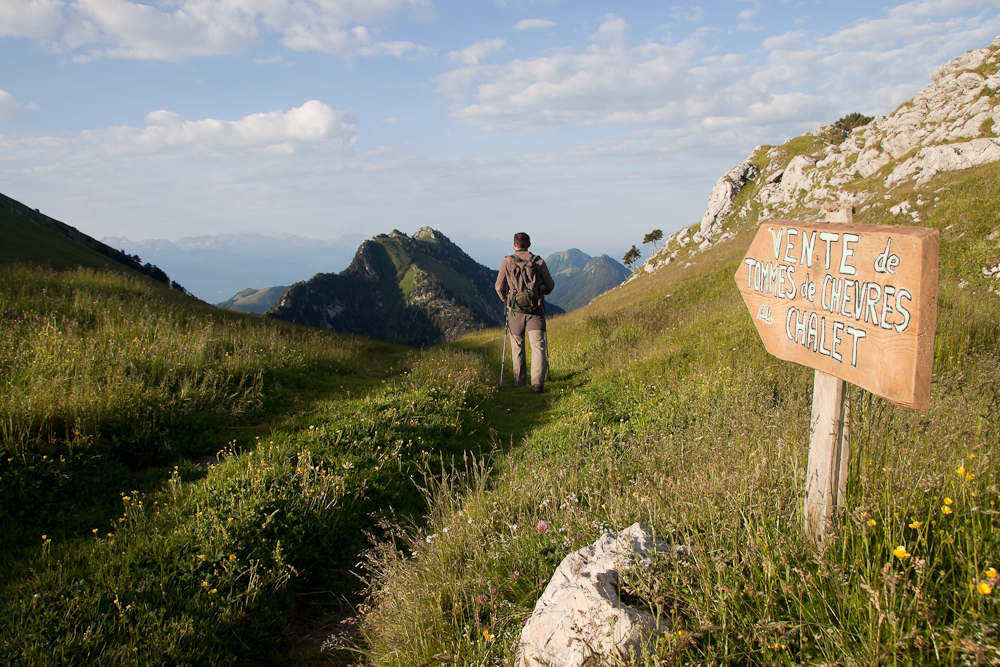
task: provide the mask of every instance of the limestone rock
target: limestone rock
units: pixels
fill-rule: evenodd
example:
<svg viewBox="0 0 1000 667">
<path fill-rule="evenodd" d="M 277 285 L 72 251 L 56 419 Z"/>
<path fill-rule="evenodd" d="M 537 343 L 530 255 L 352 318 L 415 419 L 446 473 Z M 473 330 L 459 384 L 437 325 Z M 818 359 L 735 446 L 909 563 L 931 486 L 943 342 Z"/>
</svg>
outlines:
<svg viewBox="0 0 1000 667">
<path fill-rule="evenodd" d="M 710 196 L 706 211 L 700 223 L 700 232 L 704 238 L 712 238 L 722 230 L 720 218 L 729 211 L 736 195 L 747 182 L 756 178 L 759 169 L 748 161 L 739 165 L 725 174 L 715 185 Z"/>
<path fill-rule="evenodd" d="M 558 567 L 522 631 L 516 663 L 517 667 L 581 667 L 595 656 L 624 656 L 641 651 L 646 639 L 657 630 L 657 621 L 649 611 L 626 606 L 620 601 L 618 571 L 638 563 L 648 563 L 652 554 L 670 549 L 663 541 L 654 541 L 648 528 L 637 523 L 619 533 L 607 532 L 593 544 L 567 556 Z"/>
</svg>

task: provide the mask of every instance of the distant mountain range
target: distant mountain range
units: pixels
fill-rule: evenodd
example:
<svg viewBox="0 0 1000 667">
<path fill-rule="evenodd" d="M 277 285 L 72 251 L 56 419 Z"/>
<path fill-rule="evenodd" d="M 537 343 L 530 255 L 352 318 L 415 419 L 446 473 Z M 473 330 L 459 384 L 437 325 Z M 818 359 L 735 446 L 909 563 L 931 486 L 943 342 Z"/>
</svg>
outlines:
<svg viewBox="0 0 1000 667">
<path fill-rule="evenodd" d="M 349 267 L 340 273 L 322 273 L 288 288 L 268 315 L 293 322 L 400 343 L 419 346 L 454 338 L 470 330 L 504 324 L 504 309 L 494 290 L 496 271 L 478 263 L 438 231 L 425 226 L 410 237 L 397 230 L 362 242 Z"/>
<path fill-rule="evenodd" d="M 546 298 L 546 302 L 557 305 L 567 312 L 586 305 L 596 297 L 624 282 L 631 273 L 627 268 L 606 254 L 599 257 L 592 257 L 576 248 L 551 254 L 545 260 L 555 282 L 555 290 Z"/>
<path fill-rule="evenodd" d="M 221 302 L 247 288 L 259 289 L 277 285 L 288 285 L 318 273 L 341 270 L 348 265 L 363 236 L 346 236 L 335 242 L 323 241 L 290 235 L 271 237 L 258 234 L 241 233 L 223 235 L 182 238 L 175 242 L 164 239 L 133 241 L 119 237 L 104 237 L 104 243 L 144 257 L 162 267 L 172 275 L 181 276 L 186 288 L 194 295 L 211 303 Z"/>
</svg>

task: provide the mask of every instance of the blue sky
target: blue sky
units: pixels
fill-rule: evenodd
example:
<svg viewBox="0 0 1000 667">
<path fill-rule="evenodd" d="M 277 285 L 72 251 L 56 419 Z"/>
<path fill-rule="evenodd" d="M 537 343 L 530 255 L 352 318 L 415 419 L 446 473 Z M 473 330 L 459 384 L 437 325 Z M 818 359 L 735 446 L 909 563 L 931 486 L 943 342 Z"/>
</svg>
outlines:
<svg viewBox="0 0 1000 667">
<path fill-rule="evenodd" d="M 0 0 L 0 191 L 96 237 L 167 238 L 236 232 L 294 234 L 323 240 L 432 226 L 444 232 L 507 239 L 516 231 L 529 231 L 538 247 L 618 254 L 656 227 L 667 233 L 700 220 L 714 182 L 759 144 L 776 144 L 854 111 L 886 115 L 928 83 L 931 70 L 953 57 L 988 44 L 1000 33 L 1000 0 L 919 0 L 907 3 L 734 1 L 695 4 L 574 0 L 149 0 Z"/>
</svg>

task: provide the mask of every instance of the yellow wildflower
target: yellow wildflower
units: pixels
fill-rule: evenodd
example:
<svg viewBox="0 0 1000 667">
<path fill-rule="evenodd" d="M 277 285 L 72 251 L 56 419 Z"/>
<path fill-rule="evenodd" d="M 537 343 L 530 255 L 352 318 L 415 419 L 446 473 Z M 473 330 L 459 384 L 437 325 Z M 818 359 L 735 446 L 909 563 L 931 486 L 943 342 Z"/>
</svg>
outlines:
<svg viewBox="0 0 1000 667">
<path fill-rule="evenodd" d="M 868 526 L 873 527 L 876 525 L 877 525 L 877 521 L 873 519 L 870 519 L 868 522 Z"/>
<path fill-rule="evenodd" d="M 951 505 L 953 502 L 953 500 L 949 497 L 945 497 L 943 501 L 945 505 Z"/>
<path fill-rule="evenodd" d="M 915 520 L 910 524 L 909 525 L 910 528 L 916 529 L 922 527 L 922 526 L 924 522 Z"/>
<path fill-rule="evenodd" d="M 984 573 L 986 577 L 993 579 L 997 578 L 997 571 L 994 567 L 990 567 Z"/>
<path fill-rule="evenodd" d="M 965 468 L 960 466 L 960 467 L 956 469 L 956 474 L 960 476 L 964 476 L 966 473 Z"/>
<path fill-rule="evenodd" d="M 977 587 L 978 592 L 983 595 L 987 595 L 991 594 L 992 590 L 991 586 L 985 583 L 980 583 Z"/>
<path fill-rule="evenodd" d="M 898 546 L 893 550 L 892 555 L 902 560 L 911 556 L 906 550 L 905 546 Z"/>
<path fill-rule="evenodd" d="M 952 514 L 952 509 L 948 506 L 946 505 L 942 507 L 942 512 L 945 514 Z"/>
</svg>

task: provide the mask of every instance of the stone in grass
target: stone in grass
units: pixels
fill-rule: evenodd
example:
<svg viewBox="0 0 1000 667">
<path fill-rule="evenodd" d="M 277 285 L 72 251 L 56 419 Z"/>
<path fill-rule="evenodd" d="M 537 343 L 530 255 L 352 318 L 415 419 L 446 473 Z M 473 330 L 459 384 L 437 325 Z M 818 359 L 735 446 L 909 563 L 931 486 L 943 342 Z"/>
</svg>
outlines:
<svg viewBox="0 0 1000 667">
<path fill-rule="evenodd" d="M 607 532 L 594 543 L 567 556 L 558 567 L 522 631 L 516 663 L 517 667 L 581 667 L 592 659 L 637 656 L 652 644 L 650 638 L 657 630 L 657 620 L 649 611 L 628 606 L 620 600 L 618 571 L 638 563 L 649 563 L 653 552 L 665 552 L 671 549 L 664 541 L 654 540 L 649 529 L 638 523 L 619 533 Z M 679 551 L 686 551 L 685 547 L 675 547 Z"/>
</svg>

